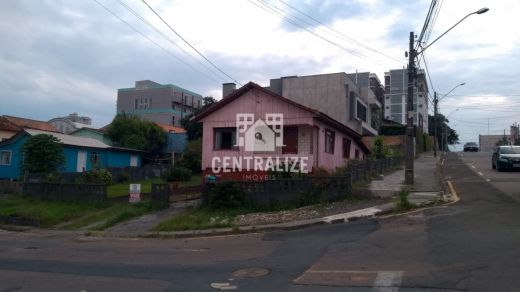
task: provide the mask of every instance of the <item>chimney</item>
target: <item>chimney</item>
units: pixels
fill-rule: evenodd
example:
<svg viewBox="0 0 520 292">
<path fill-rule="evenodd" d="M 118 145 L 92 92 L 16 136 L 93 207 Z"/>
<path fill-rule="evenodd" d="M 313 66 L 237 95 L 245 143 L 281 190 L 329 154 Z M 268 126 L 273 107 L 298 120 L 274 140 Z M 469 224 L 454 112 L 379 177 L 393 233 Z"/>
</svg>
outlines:
<svg viewBox="0 0 520 292">
<path fill-rule="evenodd" d="M 235 91 L 236 89 L 236 84 L 234 83 L 223 83 L 222 88 L 222 98 L 224 98 Z"/>
</svg>

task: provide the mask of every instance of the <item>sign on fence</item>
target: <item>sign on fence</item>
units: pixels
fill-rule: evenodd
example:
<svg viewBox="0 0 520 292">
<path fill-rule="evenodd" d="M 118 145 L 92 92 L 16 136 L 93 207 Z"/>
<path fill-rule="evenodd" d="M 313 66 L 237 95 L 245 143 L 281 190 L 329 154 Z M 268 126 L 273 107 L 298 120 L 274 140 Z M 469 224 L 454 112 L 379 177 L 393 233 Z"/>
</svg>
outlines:
<svg viewBox="0 0 520 292">
<path fill-rule="evenodd" d="M 140 202 L 141 198 L 140 196 L 141 192 L 141 184 L 130 184 L 129 187 L 130 188 L 129 193 L 129 202 L 131 203 L 135 203 Z"/>
</svg>

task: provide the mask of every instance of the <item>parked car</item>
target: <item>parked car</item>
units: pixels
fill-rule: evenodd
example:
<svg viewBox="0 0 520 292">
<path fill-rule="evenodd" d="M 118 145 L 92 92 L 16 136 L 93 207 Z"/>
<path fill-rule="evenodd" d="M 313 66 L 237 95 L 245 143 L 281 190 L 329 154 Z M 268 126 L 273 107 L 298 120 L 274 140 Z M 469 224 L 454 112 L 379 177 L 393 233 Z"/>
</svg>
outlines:
<svg viewBox="0 0 520 292">
<path fill-rule="evenodd" d="M 500 171 L 506 169 L 520 169 L 520 146 L 498 146 L 494 151 L 492 157 L 492 168 Z"/>
<path fill-rule="evenodd" d="M 476 143 L 472 142 L 469 142 L 464 145 L 464 152 L 477 152 L 479 151 L 479 147 Z"/>
</svg>

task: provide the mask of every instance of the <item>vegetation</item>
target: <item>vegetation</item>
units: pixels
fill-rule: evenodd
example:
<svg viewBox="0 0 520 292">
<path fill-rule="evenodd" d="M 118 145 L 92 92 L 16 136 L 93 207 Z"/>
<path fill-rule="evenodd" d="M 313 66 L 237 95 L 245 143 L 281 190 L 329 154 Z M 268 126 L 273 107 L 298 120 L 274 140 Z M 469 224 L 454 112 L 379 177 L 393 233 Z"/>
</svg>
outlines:
<svg viewBox="0 0 520 292">
<path fill-rule="evenodd" d="M 455 130 L 448 126 L 449 120 L 446 119 L 444 115 L 438 113 L 436 117 L 429 115 L 428 118 L 428 134 L 431 136 L 435 136 L 435 120 L 437 120 L 437 135 L 436 139 L 437 143 L 441 149 L 447 149 L 447 146 L 450 145 L 456 144 L 460 141 L 458 135 Z M 444 137 L 447 132 L 447 139 Z"/>
<path fill-rule="evenodd" d="M 112 181 L 112 175 L 108 170 L 104 169 L 93 169 L 89 171 L 83 172 L 81 176 L 76 179 L 76 183 L 80 183 L 101 184 L 110 185 Z"/>
<path fill-rule="evenodd" d="M 40 226 L 47 227 L 79 217 L 94 211 L 96 211 L 107 207 L 107 204 L 81 203 L 65 202 L 49 201 L 45 201 L 23 197 L 19 195 L 0 196 L 0 216 L 9 217 L 9 216 L 32 220 L 39 222 Z"/>
<path fill-rule="evenodd" d="M 32 173 L 52 173 L 57 171 L 65 162 L 65 156 L 59 140 L 52 135 L 40 134 L 31 137 L 26 141 L 22 148 L 24 154 L 23 167 L 24 170 Z"/>
<path fill-rule="evenodd" d="M 390 156 L 390 151 L 385 141 L 383 136 L 377 136 L 373 142 L 372 153 L 371 155 L 376 159 L 380 159 L 385 158 Z"/>
<path fill-rule="evenodd" d="M 125 182 L 109 185 L 107 188 L 107 194 L 108 198 L 112 198 L 116 197 L 127 196 L 129 195 L 129 183 L 137 183 L 141 184 L 141 193 L 151 193 L 151 185 L 154 183 L 165 183 L 165 180 L 162 178 L 155 178 L 153 179 L 141 180 L 130 182 Z M 193 175 L 189 181 L 184 181 L 180 182 L 179 187 L 197 186 L 202 184 L 202 175 Z"/>
<path fill-rule="evenodd" d="M 244 206 L 246 202 L 245 195 L 235 182 L 228 181 L 224 181 L 217 184 L 207 195 L 204 204 L 210 208 L 219 210 L 228 209 L 238 208 Z"/>
<path fill-rule="evenodd" d="M 149 152 L 152 154 L 159 154 L 166 142 L 166 133 L 159 127 L 152 122 L 142 120 L 138 117 L 124 114 L 117 114 L 107 130 L 107 135 L 113 142 L 115 146 L 137 149 Z"/>
<path fill-rule="evenodd" d="M 182 157 L 176 165 L 189 169 L 192 173 L 201 174 L 202 155 L 202 139 L 201 138 L 194 140 L 188 141 Z"/>
<path fill-rule="evenodd" d="M 181 123 L 182 127 L 186 130 L 187 138 L 189 141 L 201 139 L 202 137 L 202 123 L 196 123 L 191 120 L 192 117 L 202 111 L 208 108 L 212 105 L 217 102 L 213 97 L 208 96 L 203 98 L 202 103 L 202 107 L 194 112 L 193 114 L 185 117 L 181 119 Z"/>
<path fill-rule="evenodd" d="M 399 194 L 397 199 L 396 206 L 396 211 L 400 212 L 405 211 L 407 211 L 413 208 L 413 204 L 411 204 L 408 200 L 409 191 L 405 190 L 402 190 Z"/>
<path fill-rule="evenodd" d="M 158 226 L 153 229 L 156 231 L 171 231 L 194 230 L 231 227 L 233 226 L 234 217 L 241 213 L 237 211 L 223 210 L 215 210 L 199 207 L 187 211 L 174 217 L 161 222 Z"/>
<path fill-rule="evenodd" d="M 165 181 L 171 182 L 190 181 L 192 176 L 192 171 L 189 169 L 182 167 L 177 167 L 179 166 L 171 168 L 164 177 Z"/>
</svg>

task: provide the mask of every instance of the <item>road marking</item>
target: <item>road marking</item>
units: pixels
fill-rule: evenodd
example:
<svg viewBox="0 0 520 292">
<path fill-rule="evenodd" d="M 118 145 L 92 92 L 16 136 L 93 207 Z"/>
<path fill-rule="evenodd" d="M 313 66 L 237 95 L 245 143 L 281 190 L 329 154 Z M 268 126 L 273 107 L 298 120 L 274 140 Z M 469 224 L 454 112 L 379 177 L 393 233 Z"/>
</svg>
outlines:
<svg viewBox="0 0 520 292">
<path fill-rule="evenodd" d="M 456 202 L 460 200 L 460 199 L 456 191 L 455 190 L 451 181 L 447 181 L 448 186 L 450 190 L 451 195 L 453 196 L 454 200 L 453 202 Z"/>
<path fill-rule="evenodd" d="M 486 179 L 487 183 L 488 182 L 492 181 L 490 179 Z"/>
<path fill-rule="evenodd" d="M 483 176 L 483 173 L 482 172 L 478 172 L 479 175 Z"/>
<path fill-rule="evenodd" d="M 381 271 L 377 273 L 376 279 L 374 282 L 372 291 L 385 292 L 397 292 L 401 283 L 402 279 L 403 271 Z"/>
<path fill-rule="evenodd" d="M 475 169 L 477 168 L 473 165 L 470 166 L 474 169 Z"/>
<path fill-rule="evenodd" d="M 210 286 L 215 289 L 222 290 L 236 290 L 238 286 L 230 285 L 230 283 L 211 283 Z"/>
</svg>

